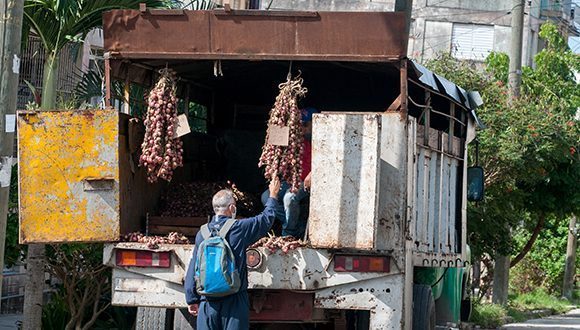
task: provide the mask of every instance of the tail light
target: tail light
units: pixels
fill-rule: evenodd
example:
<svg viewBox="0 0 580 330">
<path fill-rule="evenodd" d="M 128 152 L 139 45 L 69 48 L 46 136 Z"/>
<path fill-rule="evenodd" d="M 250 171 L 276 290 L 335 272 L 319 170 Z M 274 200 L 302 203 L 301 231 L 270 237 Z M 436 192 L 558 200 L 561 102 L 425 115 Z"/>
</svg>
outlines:
<svg viewBox="0 0 580 330">
<path fill-rule="evenodd" d="M 347 255 L 335 255 L 334 260 L 334 270 L 337 272 L 390 272 L 390 258 L 383 256 L 369 256 Z"/>
<path fill-rule="evenodd" d="M 251 269 L 255 269 L 259 267 L 261 265 L 262 261 L 262 257 L 259 251 L 258 250 L 251 248 L 253 249 L 249 249 L 246 251 L 246 255 L 247 267 Z"/>
<path fill-rule="evenodd" d="M 170 252 L 157 252 L 137 250 L 132 250 L 120 249 L 116 251 L 116 262 L 117 266 L 149 267 L 168 268 L 170 267 Z"/>
</svg>

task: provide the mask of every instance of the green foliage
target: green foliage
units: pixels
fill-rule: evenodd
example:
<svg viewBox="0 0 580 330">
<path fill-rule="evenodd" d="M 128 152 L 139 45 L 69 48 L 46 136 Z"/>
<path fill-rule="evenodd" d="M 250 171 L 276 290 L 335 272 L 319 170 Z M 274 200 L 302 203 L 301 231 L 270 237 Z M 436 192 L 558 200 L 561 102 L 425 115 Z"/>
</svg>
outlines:
<svg viewBox="0 0 580 330">
<path fill-rule="evenodd" d="M 576 188 L 580 179 L 580 159 L 578 151 L 580 147 L 580 126 L 574 116 L 580 105 L 580 89 L 572 74 L 579 69 L 580 59 L 567 49 L 555 26 L 549 22 L 542 26 L 541 35 L 546 41 L 547 47 L 536 56 L 536 68 L 523 68 L 521 97 L 509 103 L 507 83 L 509 58 L 505 54 L 493 53 L 487 59 L 483 68 L 474 63 L 459 61 L 446 54 L 426 64 L 429 68 L 466 89 L 479 91 L 485 104 L 476 111 L 487 128 L 478 132 L 478 139 L 480 143 L 480 162 L 486 172 L 486 196 L 484 202 L 468 205 L 468 227 L 470 243 L 476 258 L 485 253 L 492 255 L 498 251 L 505 254 L 516 249 L 516 242 L 505 239 L 512 228 L 531 228 L 543 216 L 553 216 L 560 220 L 570 213 L 580 211 L 580 190 Z M 474 148 L 470 148 L 470 157 L 472 161 Z"/>
<path fill-rule="evenodd" d="M 504 321 L 507 315 L 506 310 L 502 306 L 494 304 L 474 304 L 472 313 L 470 321 L 484 328 L 496 328 L 504 324 Z"/>
<path fill-rule="evenodd" d="M 549 310 L 553 313 L 560 314 L 568 311 L 572 308 L 567 301 L 559 299 L 550 295 L 544 289 L 537 289 L 531 292 L 515 296 L 510 299 L 509 304 L 510 308 L 521 312 L 535 310 Z"/>
<path fill-rule="evenodd" d="M 545 227 L 540 233 L 535 248 L 517 265 L 510 270 L 510 290 L 515 293 L 529 293 L 539 288 L 549 293 L 557 296 L 561 296 L 561 286 L 563 281 L 567 242 L 568 228 L 568 220 L 564 221 L 559 221 L 556 217 L 551 217 L 547 219 Z M 523 246 L 528 239 L 529 235 L 528 231 L 524 228 L 519 228 L 514 233 L 514 240 L 518 247 Z M 580 269 L 580 258 L 576 258 L 576 269 Z"/>
<path fill-rule="evenodd" d="M 47 330 L 60 330 L 65 329 L 66 326 L 70 317 L 67 307 L 64 293 L 63 293 L 62 289 L 56 292 L 48 303 L 43 305 L 42 314 L 42 329 Z"/>
<path fill-rule="evenodd" d="M 17 166 L 13 166 L 12 168 L 10 188 L 8 210 L 8 214 L 5 245 L 4 264 L 6 267 L 10 267 L 22 260 L 22 257 L 26 246 L 20 245 L 18 240 L 19 234 L 18 202 L 18 175 Z"/>
</svg>

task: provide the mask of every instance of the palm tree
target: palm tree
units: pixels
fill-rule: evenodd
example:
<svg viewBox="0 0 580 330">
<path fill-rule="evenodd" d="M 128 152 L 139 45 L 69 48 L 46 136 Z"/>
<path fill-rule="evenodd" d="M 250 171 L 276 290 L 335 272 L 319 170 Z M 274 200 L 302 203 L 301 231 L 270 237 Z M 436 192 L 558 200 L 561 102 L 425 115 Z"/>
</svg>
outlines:
<svg viewBox="0 0 580 330">
<path fill-rule="evenodd" d="M 25 0 L 24 7 L 23 30 L 23 40 L 28 40 L 29 33 L 33 33 L 39 37 L 44 47 L 45 55 L 41 109 L 54 109 L 56 101 L 58 62 L 60 52 L 67 43 L 83 41 L 89 31 L 102 25 L 102 13 L 108 10 L 138 8 L 139 3 L 144 3 L 149 7 L 166 7 L 170 0 Z M 45 260 L 44 262 L 45 248 L 43 244 L 34 244 L 29 246 L 28 253 L 28 266 L 29 280 L 26 287 L 24 306 L 25 310 L 24 329 L 41 329 L 41 312 Z"/>
<path fill-rule="evenodd" d="M 149 7 L 167 7 L 171 1 L 165 0 L 26 0 L 24 5 L 23 40 L 28 40 L 30 31 L 39 37 L 43 45 L 46 56 L 44 66 L 42 98 L 41 109 L 54 109 L 56 101 L 57 77 L 59 55 L 64 46 L 71 42 L 79 42 L 85 39 L 88 32 L 102 25 L 102 13 L 108 10 L 138 8 L 140 3 L 144 3 Z"/>
</svg>

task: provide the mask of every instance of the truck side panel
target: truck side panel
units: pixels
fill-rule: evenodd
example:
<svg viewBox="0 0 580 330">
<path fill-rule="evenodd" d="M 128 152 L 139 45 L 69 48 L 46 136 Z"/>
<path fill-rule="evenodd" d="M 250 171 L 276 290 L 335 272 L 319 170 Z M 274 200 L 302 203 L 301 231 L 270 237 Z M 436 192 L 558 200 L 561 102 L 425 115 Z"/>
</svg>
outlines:
<svg viewBox="0 0 580 330">
<path fill-rule="evenodd" d="M 118 112 L 109 110 L 19 112 L 18 117 L 19 195 L 20 243 L 88 241 L 106 241 L 117 240 L 119 236 L 119 195 L 118 146 Z"/>
</svg>

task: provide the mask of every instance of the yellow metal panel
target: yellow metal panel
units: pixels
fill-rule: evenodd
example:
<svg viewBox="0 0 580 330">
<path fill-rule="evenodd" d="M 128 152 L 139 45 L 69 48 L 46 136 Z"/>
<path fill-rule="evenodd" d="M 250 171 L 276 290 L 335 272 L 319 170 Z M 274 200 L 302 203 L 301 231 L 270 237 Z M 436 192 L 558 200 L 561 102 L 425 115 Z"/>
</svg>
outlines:
<svg viewBox="0 0 580 330">
<path fill-rule="evenodd" d="M 85 110 L 83 111 L 61 111 L 19 112 L 18 117 L 19 187 L 20 243 L 86 241 L 114 241 L 119 239 L 119 207 L 118 112 L 114 110 Z"/>
</svg>

